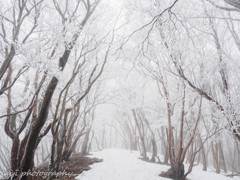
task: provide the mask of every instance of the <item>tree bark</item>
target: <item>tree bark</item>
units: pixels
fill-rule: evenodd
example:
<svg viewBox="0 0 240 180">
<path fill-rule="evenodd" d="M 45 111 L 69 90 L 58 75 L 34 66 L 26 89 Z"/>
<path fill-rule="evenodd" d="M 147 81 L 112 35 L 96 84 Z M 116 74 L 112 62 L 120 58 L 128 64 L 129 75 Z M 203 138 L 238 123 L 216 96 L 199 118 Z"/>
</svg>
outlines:
<svg viewBox="0 0 240 180">
<path fill-rule="evenodd" d="M 227 173 L 226 162 L 225 164 L 225 159 L 222 147 L 222 143 L 220 142 L 218 143 L 219 155 L 219 159 L 220 163 L 219 161 L 221 169 L 223 169 L 224 172 Z"/>
<path fill-rule="evenodd" d="M 142 150 L 143 151 L 142 154 L 144 158 L 147 158 L 146 148 L 145 143 L 144 137 L 141 131 L 140 125 L 139 125 L 136 112 L 135 110 L 132 110 L 133 116 L 138 130 L 141 142 Z"/>
<path fill-rule="evenodd" d="M 82 155 L 87 155 L 88 146 L 89 138 L 90 130 L 88 130 L 85 134 L 84 140 L 82 145 L 81 152 Z"/>
<path fill-rule="evenodd" d="M 203 171 L 207 171 L 207 162 L 205 148 L 204 148 L 202 140 L 200 134 L 199 136 L 200 146 L 202 146 L 201 153 L 202 154 L 201 157 L 203 167 Z"/>
<path fill-rule="evenodd" d="M 38 136 L 47 119 L 49 110 L 50 103 L 55 89 L 57 85 L 58 81 L 59 80 L 55 77 L 53 77 L 46 91 L 41 109 L 37 119 L 33 123 L 30 132 L 29 137 L 27 141 L 26 147 L 21 163 L 21 173 L 26 172 L 32 169 L 32 164 L 34 157 Z M 22 177 L 23 180 L 27 180 L 27 177 L 25 176 Z"/>
</svg>

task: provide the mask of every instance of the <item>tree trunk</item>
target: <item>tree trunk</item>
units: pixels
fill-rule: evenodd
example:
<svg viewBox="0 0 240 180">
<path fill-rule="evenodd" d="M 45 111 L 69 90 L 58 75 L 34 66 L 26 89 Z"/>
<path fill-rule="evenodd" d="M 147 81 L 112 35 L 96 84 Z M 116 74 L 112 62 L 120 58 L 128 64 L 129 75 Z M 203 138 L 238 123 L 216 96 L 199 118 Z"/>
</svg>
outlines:
<svg viewBox="0 0 240 180">
<path fill-rule="evenodd" d="M 141 142 L 142 148 L 142 156 L 145 158 L 147 158 L 146 148 L 143 134 L 142 134 L 140 126 L 137 119 L 136 111 L 134 110 L 132 110 L 135 122 L 138 130 Z"/>
<path fill-rule="evenodd" d="M 206 154 L 204 146 L 202 146 L 203 143 L 201 138 L 199 134 L 200 147 L 201 145 L 202 147 L 201 152 L 201 156 L 203 168 L 203 171 L 207 171 L 207 163 Z"/>
<path fill-rule="evenodd" d="M 170 166 L 172 167 L 166 172 L 162 172 L 160 175 L 160 176 L 170 178 L 176 180 L 183 180 L 185 179 L 184 174 L 184 164 L 180 163 L 174 163 Z"/>
<path fill-rule="evenodd" d="M 154 134 L 151 140 L 152 142 L 152 154 L 151 161 L 154 162 L 155 162 L 155 157 L 157 157 L 157 147 L 156 142 Z"/>
<path fill-rule="evenodd" d="M 227 172 L 226 163 L 225 162 L 225 158 L 223 153 L 222 144 L 221 142 L 218 143 L 219 153 L 219 159 L 220 163 L 219 161 L 221 168 L 222 169 L 223 169 L 225 173 Z"/>
<path fill-rule="evenodd" d="M 105 147 L 105 125 L 103 125 L 102 138 L 102 149 L 106 148 Z"/>
<path fill-rule="evenodd" d="M 214 150 L 214 147 L 212 142 L 211 144 L 212 156 L 215 169 L 216 169 L 216 173 L 218 173 L 219 175 L 220 171 L 218 157 L 217 149 Z M 217 147 L 216 145 L 215 147 Z"/>
<path fill-rule="evenodd" d="M 82 146 L 81 153 L 82 155 L 86 155 L 87 153 L 88 148 L 88 144 L 89 138 L 90 130 L 88 130 L 85 135 L 84 140 Z"/>
<path fill-rule="evenodd" d="M 32 169 L 32 164 L 37 143 L 38 136 L 47 119 L 49 110 L 49 106 L 55 89 L 58 83 L 58 79 L 55 77 L 53 77 L 46 91 L 41 109 L 41 110 L 37 119 L 33 122 L 30 132 L 23 158 L 22 157 L 21 166 L 21 172 L 27 172 Z M 21 178 L 24 180 L 27 180 L 27 176 L 25 176 Z"/>
</svg>

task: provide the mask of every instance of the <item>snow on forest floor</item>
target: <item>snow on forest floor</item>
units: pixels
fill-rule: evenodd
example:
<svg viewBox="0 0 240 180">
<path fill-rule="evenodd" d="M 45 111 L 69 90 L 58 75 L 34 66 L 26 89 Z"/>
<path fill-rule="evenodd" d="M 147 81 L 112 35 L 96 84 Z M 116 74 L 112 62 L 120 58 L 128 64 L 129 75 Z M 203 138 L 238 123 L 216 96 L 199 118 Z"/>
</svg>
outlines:
<svg viewBox="0 0 240 180">
<path fill-rule="evenodd" d="M 161 171 L 166 171 L 170 168 L 168 166 L 152 163 L 145 162 L 139 159 L 139 152 L 131 152 L 130 150 L 112 149 L 108 149 L 101 151 L 92 153 L 90 157 L 94 157 L 103 159 L 103 162 L 94 164 L 91 167 L 92 169 L 88 171 L 85 171 L 75 179 L 80 180 L 165 180 L 167 179 L 159 176 Z M 202 171 L 199 167 L 195 167 L 192 172 L 188 177 L 189 180 L 240 180 L 240 177 L 236 177 L 230 178 L 223 175 L 217 174 L 213 172 L 206 172 Z"/>
</svg>

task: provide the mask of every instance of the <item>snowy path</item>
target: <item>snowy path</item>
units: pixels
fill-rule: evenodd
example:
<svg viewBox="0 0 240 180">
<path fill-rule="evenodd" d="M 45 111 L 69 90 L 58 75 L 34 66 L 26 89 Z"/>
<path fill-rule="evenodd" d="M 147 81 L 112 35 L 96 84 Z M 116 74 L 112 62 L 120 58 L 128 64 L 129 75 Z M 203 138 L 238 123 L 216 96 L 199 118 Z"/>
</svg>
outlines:
<svg viewBox="0 0 240 180">
<path fill-rule="evenodd" d="M 93 153 L 92 157 L 103 158 L 103 163 L 98 163 L 91 165 L 92 169 L 84 172 L 75 179 L 82 180 L 165 180 L 167 179 L 158 176 L 161 171 L 166 171 L 169 167 L 157 164 L 149 163 L 143 161 L 138 159 L 139 155 L 139 152 L 135 152 L 131 153 L 132 152 L 125 150 L 114 149 L 110 149 L 99 152 Z M 188 177 L 189 180 L 240 180 L 239 177 L 230 178 L 211 172 L 204 172 L 200 170 L 195 170 L 199 167 L 196 167 L 193 171 Z"/>
</svg>

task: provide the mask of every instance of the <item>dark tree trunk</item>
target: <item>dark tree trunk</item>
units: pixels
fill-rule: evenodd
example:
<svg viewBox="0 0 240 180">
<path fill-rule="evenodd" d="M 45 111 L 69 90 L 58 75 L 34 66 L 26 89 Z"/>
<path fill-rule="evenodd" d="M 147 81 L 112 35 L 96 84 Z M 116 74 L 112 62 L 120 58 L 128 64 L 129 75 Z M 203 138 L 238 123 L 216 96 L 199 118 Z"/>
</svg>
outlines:
<svg viewBox="0 0 240 180">
<path fill-rule="evenodd" d="M 18 150 L 20 142 L 19 138 L 17 137 L 19 136 L 16 136 L 13 141 L 11 152 L 11 170 L 14 172 L 16 172 L 19 167 L 19 163 L 17 162 L 19 162 L 18 157 Z M 15 178 L 14 176 L 13 179 Z"/>
<path fill-rule="evenodd" d="M 42 107 L 38 117 L 34 122 L 31 128 L 30 132 L 26 146 L 25 152 L 21 162 L 21 172 L 27 172 L 32 169 L 32 163 L 34 158 L 35 150 L 36 147 L 39 134 L 47 119 L 48 115 L 49 107 L 53 94 L 58 82 L 58 79 L 55 77 L 53 77 L 48 87 L 44 98 Z M 25 176 L 21 179 L 26 180 L 27 180 L 27 177 Z"/>
<path fill-rule="evenodd" d="M 160 176 L 170 178 L 176 180 L 185 180 L 184 171 L 184 164 L 180 163 L 176 163 L 172 164 L 170 169 L 166 172 L 161 173 Z"/>
<path fill-rule="evenodd" d="M 183 180 L 184 174 L 184 165 L 180 163 L 175 163 L 177 164 L 173 164 L 170 170 L 171 170 L 171 172 L 170 177 L 177 180 Z"/>
</svg>

